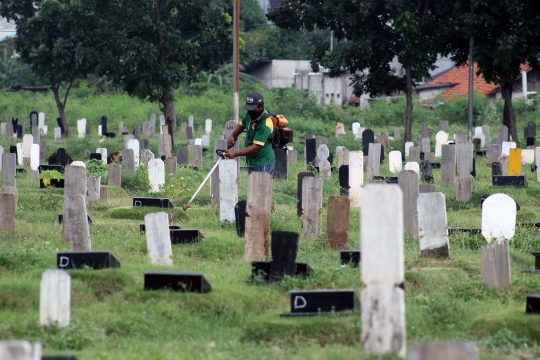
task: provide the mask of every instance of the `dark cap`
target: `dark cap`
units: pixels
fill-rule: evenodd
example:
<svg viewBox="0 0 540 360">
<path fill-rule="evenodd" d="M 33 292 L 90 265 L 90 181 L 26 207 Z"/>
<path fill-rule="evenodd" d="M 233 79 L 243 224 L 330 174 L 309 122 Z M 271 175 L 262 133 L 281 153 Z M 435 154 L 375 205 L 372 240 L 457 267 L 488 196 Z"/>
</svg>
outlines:
<svg viewBox="0 0 540 360">
<path fill-rule="evenodd" d="M 260 93 L 256 92 L 252 92 L 248 94 L 246 98 L 246 102 L 243 108 L 245 110 L 251 111 L 258 107 L 259 105 L 264 104 L 263 97 Z"/>
</svg>

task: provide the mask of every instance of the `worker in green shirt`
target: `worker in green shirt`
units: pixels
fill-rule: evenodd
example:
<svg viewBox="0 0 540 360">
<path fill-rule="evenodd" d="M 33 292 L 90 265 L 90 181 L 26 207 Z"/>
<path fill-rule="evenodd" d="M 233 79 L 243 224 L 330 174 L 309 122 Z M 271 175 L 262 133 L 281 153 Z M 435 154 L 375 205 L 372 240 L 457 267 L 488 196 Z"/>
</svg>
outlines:
<svg viewBox="0 0 540 360">
<path fill-rule="evenodd" d="M 225 150 L 226 156 L 230 159 L 241 156 L 247 156 L 248 174 L 255 172 L 266 172 L 273 176 L 275 164 L 275 156 L 271 141 L 273 136 L 274 126 L 270 115 L 264 107 L 264 100 L 262 95 L 257 92 L 252 92 L 247 95 L 245 104 L 243 109 L 248 111 L 231 133 L 227 140 L 227 146 L 232 147 L 236 142 L 239 135 L 245 130 L 247 133 L 247 146 L 239 150 Z"/>
</svg>

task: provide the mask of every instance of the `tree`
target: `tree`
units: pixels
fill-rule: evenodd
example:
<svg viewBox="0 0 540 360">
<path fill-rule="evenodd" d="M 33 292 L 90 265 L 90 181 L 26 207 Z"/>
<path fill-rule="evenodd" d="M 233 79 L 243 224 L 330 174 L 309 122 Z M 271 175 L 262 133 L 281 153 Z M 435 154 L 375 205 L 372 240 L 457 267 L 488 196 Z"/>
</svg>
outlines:
<svg viewBox="0 0 540 360">
<path fill-rule="evenodd" d="M 452 27 L 456 31 L 448 34 L 447 42 L 453 59 L 459 66 L 468 63 L 469 41 L 469 35 L 474 37 L 474 59 L 478 67 L 477 75 L 482 75 L 487 82 L 500 85 L 504 101 L 503 124 L 507 126 L 513 140 L 519 144 L 517 133 L 515 116 L 512 104 L 512 91 L 513 85 L 521 76 L 520 67 L 525 64 L 534 67 L 539 65 L 538 57 L 540 53 L 540 22 L 537 17 L 540 12 L 540 3 L 536 0 L 460 0 L 455 3 L 455 8 L 459 15 Z M 471 14 L 471 4 L 473 10 Z"/>
<path fill-rule="evenodd" d="M 452 2 L 423 0 L 365 0 L 361 2 L 353 0 L 293 0 L 281 2 L 280 6 L 270 11 L 267 17 L 282 28 L 298 30 L 332 29 L 337 42 L 335 49 L 330 52 L 328 42 L 319 43 L 313 55 L 312 62 L 313 71 L 319 71 L 319 65 L 329 68 L 331 76 L 337 76 L 347 68 L 353 74 L 351 83 L 357 96 L 363 93 L 390 95 L 394 91 L 405 91 L 407 101 L 404 141 L 410 141 L 412 128 L 412 92 L 415 80 L 428 76 L 428 71 L 432 68 L 438 54 L 444 51 L 444 44 L 441 40 L 441 35 L 447 31 L 445 19 L 450 12 Z M 391 68 L 390 64 L 396 58 L 403 66 L 403 71 L 396 71 Z"/>
<path fill-rule="evenodd" d="M 176 118 L 174 101 L 175 89 L 193 82 L 200 71 L 213 71 L 230 59 L 232 54 L 231 23 L 232 8 L 222 0 L 200 0 L 194 1 L 172 0 L 86 0 L 87 12 L 95 14 L 100 29 L 96 36 L 96 48 L 100 62 L 98 69 L 100 75 L 106 75 L 119 85 L 129 94 L 158 103 L 165 117 L 170 133 L 174 137 L 176 126 Z M 207 106 L 211 106 L 210 98 Z"/>
<path fill-rule="evenodd" d="M 70 137 L 70 128 L 65 115 L 65 109 L 69 93 L 74 81 L 80 77 L 84 77 L 93 66 L 91 51 L 87 48 L 88 42 L 88 32 L 92 31 L 91 23 L 86 20 L 85 14 L 81 13 L 79 7 L 75 2 L 54 0 L 3 0 L 0 4 L 0 14 L 9 19 L 13 19 L 17 26 L 17 36 L 15 40 L 16 49 L 25 63 L 29 65 L 34 73 L 47 79 L 53 92 L 65 135 Z M 65 86 L 63 97 L 59 92 Z"/>
</svg>

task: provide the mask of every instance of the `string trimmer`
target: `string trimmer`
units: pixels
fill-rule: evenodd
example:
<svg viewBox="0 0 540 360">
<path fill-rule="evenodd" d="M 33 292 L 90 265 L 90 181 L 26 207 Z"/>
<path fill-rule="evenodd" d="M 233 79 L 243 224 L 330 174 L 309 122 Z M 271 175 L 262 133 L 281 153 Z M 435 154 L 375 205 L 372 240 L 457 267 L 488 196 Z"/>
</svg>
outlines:
<svg viewBox="0 0 540 360">
<path fill-rule="evenodd" d="M 183 210 L 185 211 L 190 207 L 192 202 L 195 198 L 211 175 L 217 167 L 222 159 L 225 159 L 225 150 L 216 150 L 216 154 L 220 157 L 219 158 L 214 165 L 203 181 L 198 188 L 192 197 L 187 203 L 183 205 Z"/>
</svg>

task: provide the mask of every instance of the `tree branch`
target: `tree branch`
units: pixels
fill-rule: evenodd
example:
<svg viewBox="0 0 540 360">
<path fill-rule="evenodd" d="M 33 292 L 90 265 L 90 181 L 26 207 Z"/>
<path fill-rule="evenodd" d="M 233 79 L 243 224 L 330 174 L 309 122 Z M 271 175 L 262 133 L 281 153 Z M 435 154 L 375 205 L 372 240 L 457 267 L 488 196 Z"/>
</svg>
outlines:
<svg viewBox="0 0 540 360">
<path fill-rule="evenodd" d="M 65 107 L 70 90 L 71 89 L 74 82 L 74 80 L 73 78 L 70 82 L 70 83 L 67 89 L 64 97 L 63 105 L 64 109 Z"/>
</svg>

